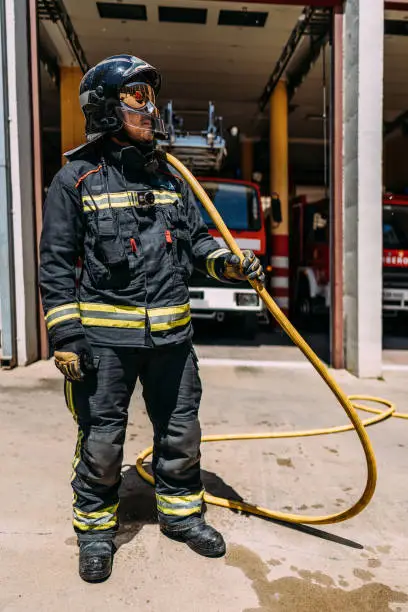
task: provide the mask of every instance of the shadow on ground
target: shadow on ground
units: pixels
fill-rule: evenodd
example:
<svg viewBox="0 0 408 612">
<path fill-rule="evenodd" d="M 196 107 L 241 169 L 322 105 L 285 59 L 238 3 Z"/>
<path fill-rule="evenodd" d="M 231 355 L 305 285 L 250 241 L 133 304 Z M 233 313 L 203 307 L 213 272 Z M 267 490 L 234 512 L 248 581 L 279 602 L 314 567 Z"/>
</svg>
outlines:
<svg viewBox="0 0 408 612">
<path fill-rule="evenodd" d="M 133 539 L 146 524 L 154 524 L 158 523 L 154 488 L 140 478 L 134 466 L 124 466 L 123 473 L 123 478 L 120 490 L 120 499 L 119 514 L 120 528 L 115 540 L 117 549 L 133 540 Z M 363 545 L 359 543 L 307 525 L 289 523 L 261 517 L 257 517 L 261 520 L 272 522 L 287 528 L 299 531 L 305 534 L 333 542 L 340 545 L 356 549 L 364 549 Z M 237 501 L 245 501 L 239 493 L 213 472 L 202 470 L 202 478 L 204 486 L 207 492 L 216 497 L 221 497 Z M 236 510 L 229 510 L 235 513 L 241 513 Z"/>
<path fill-rule="evenodd" d="M 158 522 L 155 496 L 153 487 L 141 479 L 134 466 L 124 466 L 123 473 L 123 478 L 120 490 L 120 497 L 119 514 L 120 528 L 115 540 L 117 548 L 131 541 L 146 524 L 154 524 Z M 224 497 L 238 501 L 243 501 L 243 499 L 237 492 L 214 473 L 202 470 L 202 478 L 205 489 L 214 496 Z"/>
</svg>

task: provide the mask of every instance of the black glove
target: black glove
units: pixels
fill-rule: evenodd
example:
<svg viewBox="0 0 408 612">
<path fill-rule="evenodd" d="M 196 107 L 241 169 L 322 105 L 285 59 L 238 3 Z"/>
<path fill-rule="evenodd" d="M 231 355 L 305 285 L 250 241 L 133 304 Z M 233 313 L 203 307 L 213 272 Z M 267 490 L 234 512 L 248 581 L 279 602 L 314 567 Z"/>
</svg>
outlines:
<svg viewBox="0 0 408 612">
<path fill-rule="evenodd" d="M 224 276 L 227 278 L 239 280 L 257 280 L 263 284 L 265 280 L 265 275 L 260 261 L 251 250 L 244 250 L 243 253 L 245 257 L 241 265 L 240 258 L 232 253 L 226 256 L 225 263 Z"/>
<path fill-rule="evenodd" d="M 81 381 L 87 375 L 96 371 L 95 362 L 92 348 L 85 337 L 77 337 L 63 343 L 58 344 L 54 353 L 56 367 L 60 370 L 67 380 L 72 381 Z"/>
</svg>

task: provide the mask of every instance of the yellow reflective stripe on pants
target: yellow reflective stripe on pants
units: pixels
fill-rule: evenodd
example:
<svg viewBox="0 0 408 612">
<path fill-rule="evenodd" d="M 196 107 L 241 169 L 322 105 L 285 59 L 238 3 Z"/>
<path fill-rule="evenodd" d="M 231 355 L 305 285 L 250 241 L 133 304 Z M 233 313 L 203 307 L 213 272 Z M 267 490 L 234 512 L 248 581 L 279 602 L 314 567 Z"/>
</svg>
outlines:
<svg viewBox="0 0 408 612">
<path fill-rule="evenodd" d="M 71 482 L 75 479 L 76 475 L 76 469 L 80 460 L 81 455 L 82 443 L 82 442 L 84 435 L 83 431 L 79 428 L 78 433 L 76 448 L 74 458 L 72 463 L 72 467 Z"/>
<path fill-rule="evenodd" d="M 168 504 L 182 504 L 194 502 L 198 502 L 203 500 L 204 492 L 203 490 L 196 494 L 190 494 L 182 496 L 177 496 L 163 495 L 156 493 L 157 500 L 162 501 Z"/>
<path fill-rule="evenodd" d="M 105 518 L 110 516 L 116 513 L 119 505 L 119 503 L 117 503 L 99 511 L 89 512 L 85 512 L 75 507 L 75 513 L 78 517 L 83 518 L 96 519 Z"/>
<path fill-rule="evenodd" d="M 188 516 L 192 514 L 201 512 L 204 490 L 198 494 L 187 495 L 183 496 L 165 496 L 156 493 L 157 510 L 163 514 L 174 516 Z"/>
<path fill-rule="evenodd" d="M 110 529 L 117 525 L 117 517 L 116 517 L 110 521 L 100 525 L 91 525 L 85 524 L 81 522 L 74 518 L 73 517 L 72 524 L 82 531 L 98 531 Z"/>
<path fill-rule="evenodd" d="M 73 509 L 73 524 L 82 531 L 101 530 L 109 529 L 116 526 L 117 522 L 117 510 L 119 505 L 118 503 L 98 511 L 90 512 L 85 512 L 75 507 Z"/>
<path fill-rule="evenodd" d="M 74 403 L 73 394 L 73 383 L 65 379 L 64 388 L 64 392 L 66 400 L 67 405 L 75 421 L 78 425 L 78 418 Z M 84 432 L 78 426 L 78 431 L 77 440 L 74 457 L 72 463 L 71 483 L 73 481 L 76 475 L 76 468 L 80 460 L 81 451 L 82 445 L 82 441 L 84 436 Z"/>
<path fill-rule="evenodd" d="M 67 405 L 68 409 L 69 409 L 75 421 L 76 423 L 77 421 L 77 415 L 74 407 L 72 382 L 71 382 L 66 379 L 65 378 L 64 385 L 64 392 Z"/>
</svg>

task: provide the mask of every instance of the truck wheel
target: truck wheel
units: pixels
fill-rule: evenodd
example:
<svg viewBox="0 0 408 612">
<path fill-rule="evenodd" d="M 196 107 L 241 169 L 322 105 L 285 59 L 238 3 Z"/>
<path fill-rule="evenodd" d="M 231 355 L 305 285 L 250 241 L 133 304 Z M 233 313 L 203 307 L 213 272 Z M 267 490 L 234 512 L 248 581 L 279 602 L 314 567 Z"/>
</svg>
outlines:
<svg viewBox="0 0 408 612">
<path fill-rule="evenodd" d="M 306 280 L 302 280 L 299 285 L 299 288 L 295 304 L 295 311 L 296 323 L 302 328 L 306 329 L 310 329 L 312 321 L 313 310 L 313 306 L 308 283 Z"/>
<path fill-rule="evenodd" d="M 243 337 L 248 340 L 253 340 L 258 332 L 258 324 L 257 315 L 253 313 L 249 313 L 251 314 L 244 315 L 244 318 L 242 332 Z"/>
</svg>

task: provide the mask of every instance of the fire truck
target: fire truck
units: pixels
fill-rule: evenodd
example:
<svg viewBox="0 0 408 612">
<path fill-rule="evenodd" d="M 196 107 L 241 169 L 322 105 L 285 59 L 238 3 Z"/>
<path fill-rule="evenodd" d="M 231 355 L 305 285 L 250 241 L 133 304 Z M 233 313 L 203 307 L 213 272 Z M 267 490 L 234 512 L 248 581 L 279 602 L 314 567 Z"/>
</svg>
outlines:
<svg viewBox="0 0 408 612">
<path fill-rule="evenodd" d="M 299 323 L 310 324 L 312 315 L 326 313 L 330 307 L 330 234 L 329 199 L 324 199 L 309 203 L 305 197 L 298 197 L 291 202 L 290 268 L 291 301 L 293 305 L 293 315 Z M 383 199 L 383 316 L 394 317 L 408 312 L 408 196 L 385 194 Z"/>
<path fill-rule="evenodd" d="M 200 132 L 190 132 L 183 129 L 182 120 L 174 115 L 172 103 L 170 101 L 163 113 L 169 137 L 167 141 L 161 141 L 161 147 L 181 160 L 188 169 L 193 172 L 221 215 L 241 249 L 252 249 L 265 264 L 266 260 L 266 241 L 265 222 L 262 208 L 260 191 L 256 184 L 239 180 L 222 178 L 218 176 L 227 153 L 225 142 L 223 138 L 221 120 L 215 116 L 214 104 L 209 103 L 207 128 Z M 251 339 L 256 333 L 259 319 L 265 320 L 265 310 L 262 302 L 257 294 L 248 283 L 224 284 L 196 270 L 190 280 L 190 301 L 192 318 L 222 322 L 235 319 L 243 335 Z M 197 204 L 210 232 L 222 247 L 226 246 L 201 203 L 197 199 Z"/>
</svg>

